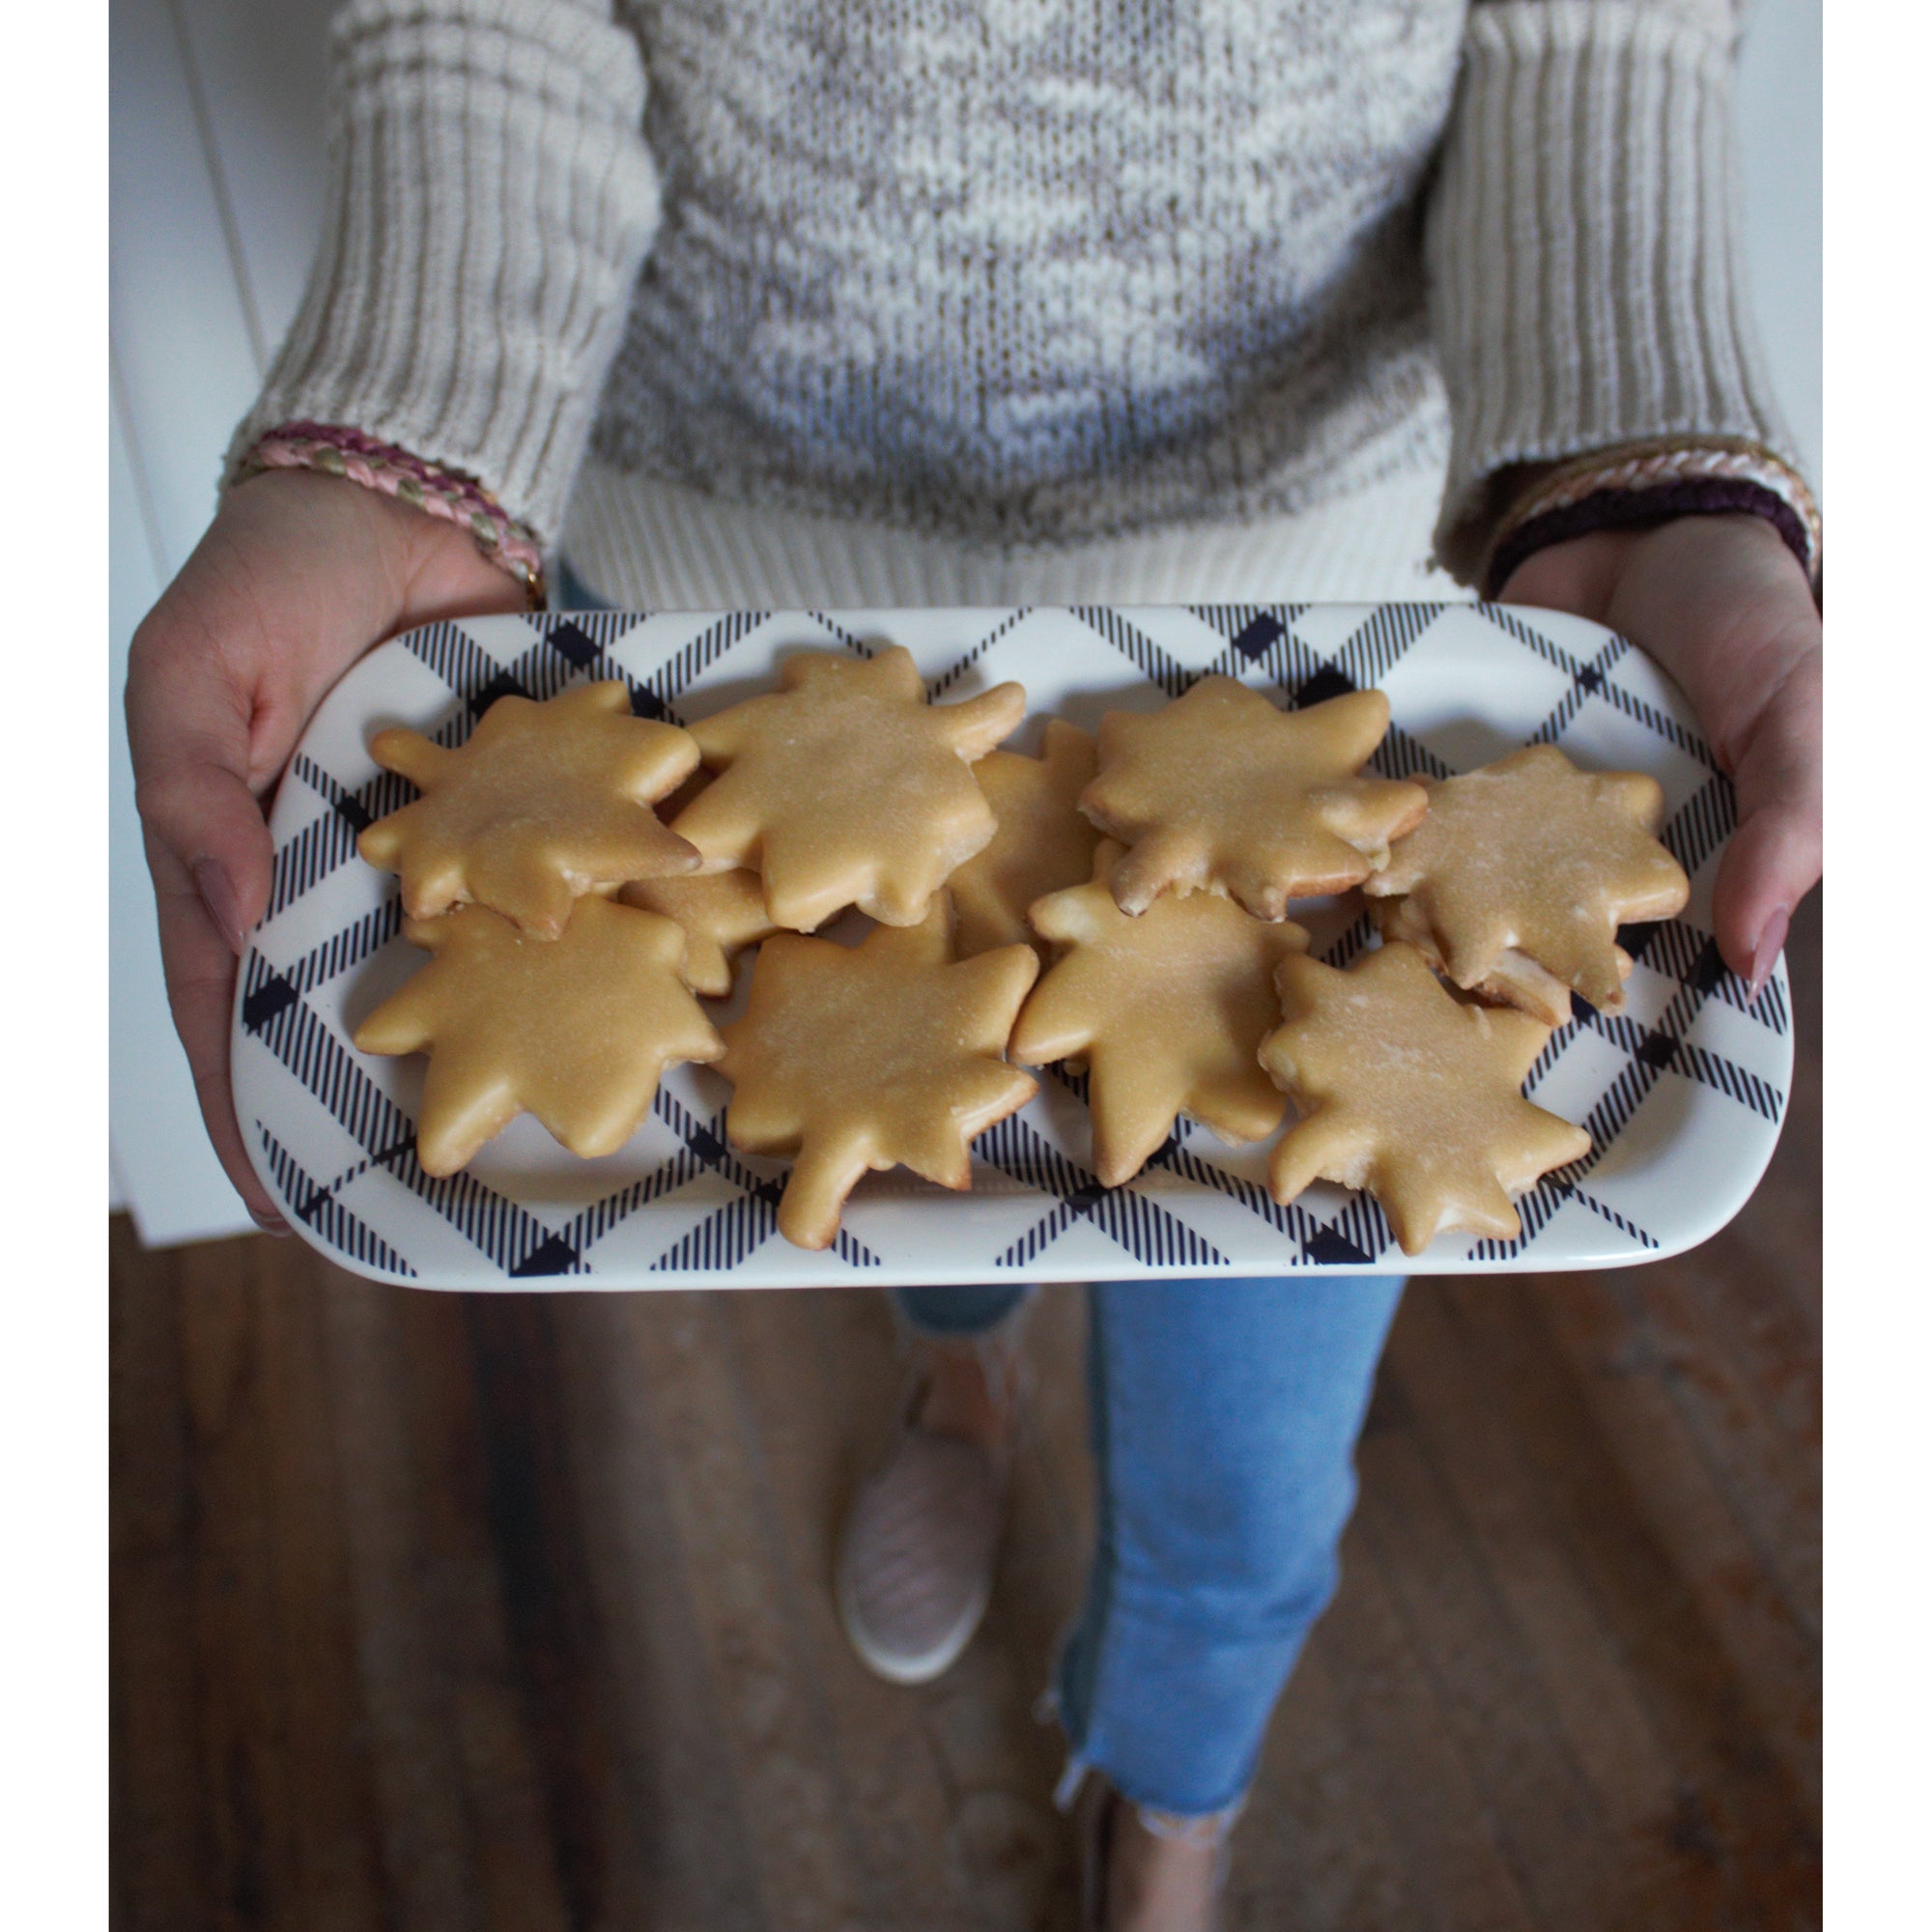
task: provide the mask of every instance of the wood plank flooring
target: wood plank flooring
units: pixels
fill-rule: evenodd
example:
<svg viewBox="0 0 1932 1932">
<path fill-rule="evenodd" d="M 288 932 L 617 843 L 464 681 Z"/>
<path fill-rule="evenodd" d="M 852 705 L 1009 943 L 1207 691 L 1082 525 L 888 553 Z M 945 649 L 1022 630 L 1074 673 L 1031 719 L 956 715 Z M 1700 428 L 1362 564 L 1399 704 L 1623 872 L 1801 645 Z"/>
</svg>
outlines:
<svg viewBox="0 0 1932 1932">
<path fill-rule="evenodd" d="M 372 1288 L 267 1238 L 144 1255 L 123 1222 L 114 1230 L 113 1833 L 116 1924 L 128 1932 L 270 1927 L 336 1932 L 1014 1932 L 1074 1923 L 1069 1843 L 1050 1802 L 1059 1746 L 1031 1710 L 1079 1590 L 1089 1527 L 1077 1292 L 1049 1291 L 1033 1334 L 1038 1387 L 994 1611 L 958 1667 L 920 1691 L 878 1684 L 846 1652 L 826 1586 L 840 1503 L 885 1433 L 898 1382 L 887 1311 L 869 1293 L 452 1296 Z M 1773 1175 L 1733 1229 L 1690 1258 L 1613 1275 L 1417 1283 L 1398 1319 L 1366 1434 L 1342 1590 L 1283 1700 L 1236 1851 L 1229 1925 L 1273 1932 L 1752 1932 L 1818 1923 L 1819 1471 L 1818 926 L 1815 901 L 1793 935 L 1801 1073 Z"/>
</svg>

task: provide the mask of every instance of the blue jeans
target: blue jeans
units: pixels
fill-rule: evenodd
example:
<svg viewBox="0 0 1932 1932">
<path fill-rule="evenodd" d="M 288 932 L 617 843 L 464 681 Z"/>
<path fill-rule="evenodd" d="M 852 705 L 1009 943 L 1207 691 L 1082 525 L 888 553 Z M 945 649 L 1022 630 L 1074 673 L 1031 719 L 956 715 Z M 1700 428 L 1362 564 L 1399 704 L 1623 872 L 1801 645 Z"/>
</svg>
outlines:
<svg viewBox="0 0 1932 1932">
<path fill-rule="evenodd" d="M 1237 1805 L 1251 1780 L 1270 1712 L 1309 1633 L 1338 1582 L 1337 1542 L 1354 1501 L 1353 1451 L 1402 1279 L 1312 1274 L 1287 1279 L 1128 1281 L 1094 1284 L 1090 1299 L 1090 1415 L 1098 1489 L 1098 1535 L 1083 1610 L 1059 1659 L 1055 1696 L 1071 1753 L 1069 1778 L 1090 1765 L 1139 1806 L 1179 1819 L 1214 1818 Z M 898 1290 L 906 1318 L 924 1333 L 959 1335 L 985 1328 L 1010 1313 L 1027 1291 L 1003 1286 Z"/>
</svg>

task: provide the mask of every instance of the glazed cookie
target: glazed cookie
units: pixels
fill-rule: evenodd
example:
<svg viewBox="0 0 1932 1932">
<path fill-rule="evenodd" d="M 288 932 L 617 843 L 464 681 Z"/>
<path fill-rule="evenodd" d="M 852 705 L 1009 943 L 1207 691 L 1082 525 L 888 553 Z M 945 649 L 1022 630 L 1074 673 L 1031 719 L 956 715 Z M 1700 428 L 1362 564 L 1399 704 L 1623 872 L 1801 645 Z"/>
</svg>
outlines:
<svg viewBox="0 0 1932 1932">
<path fill-rule="evenodd" d="M 369 748 L 377 763 L 416 784 L 423 796 L 363 829 L 356 845 L 363 859 L 382 869 L 399 872 L 405 911 L 423 920 L 469 902 L 490 906 L 528 931 L 553 939 L 562 930 L 575 899 L 636 879 L 696 870 L 696 850 L 662 826 L 651 809 L 697 765 L 697 746 L 682 728 L 631 716 L 629 690 L 620 680 L 573 687 L 541 703 L 511 694 L 492 703 L 463 746 L 449 751 L 412 729 L 391 728 L 376 733 Z"/>
<path fill-rule="evenodd" d="M 530 1112 L 570 1151 L 587 1157 L 611 1153 L 633 1134 L 652 1103 L 662 1072 L 671 1063 L 715 1061 L 724 1046 L 680 978 L 685 935 L 672 921 L 592 895 L 578 902 L 561 935 L 553 941 L 532 937 L 486 908 L 471 906 L 434 920 L 404 922 L 407 939 L 433 953 L 430 961 L 355 1031 L 355 1046 L 380 1055 L 429 1054 L 416 1139 L 420 1165 L 432 1177 L 455 1173 L 521 1112 Z"/>
<path fill-rule="evenodd" d="M 991 751 L 973 771 L 998 821 L 993 841 L 960 867 L 947 883 L 956 912 L 955 948 L 961 958 L 1011 943 L 1035 943 L 1026 914 L 1037 898 L 1089 879 L 1100 836 L 1078 810 L 1079 795 L 1094 775 L 1097 752 L 1092 735 L 1059 719 L 1047 719 L 1040 758 Z"/>
<path fill-rule="evenodd" d="M 1210 894 L 1162 897 L 1138 918 L 1121 912 L 1108 883 L 1122 848 L 1104 840 L 1096 852 L 1092 882 L 1039 898 L 1030 914 L 1037 932 L 1065 950 L 1023 1008 L 1009 1052 L 1020 1064 L 1039 1065 L 1082 1054 L 1090 1064 L 1094 1173 L 1109 1187 L 1126 1182 L 1162 1144 L 1182 1112 L 1233 1142 L 1256 1141 L 1273 1130 L 1284 1115 L 1283 1097 L 1257 1062 L 1257 1047 L 1280 1014 L 1271 974 L 1283 958 L 1307 947 L 1307 934 L 1293 923 L 1258 921 L 1226 897 Z"/>
<path fill-rule="evenodd" d="M 733 962 L 743 950 L 779 930 L 767 913 L 761 881 L 755 871 L 738 868 L 728 871 L 635 882 L 624 887 L 617 895 L 627 903 L 674 919 L 685 930 L 688 944 L 683 975 L 692 990 L 706 997 L 724 999 L 730 993 Z M 667 816 L 690 804 L 713 780 L 700 766 L 663 805 Z"/>
<path fill-rule="evenodd" d="M 1302 1114 L 1277 1146 L 1270 1160 L 1270 1192 L 1285 1206 L 1318 1178 L 1371 1192 L 1378 1200 L 1405 1253 L 1417 1256 L 1438 1233 L 1453 1228 L 1494 1238 L 1516 1237 L 1521 1226 L 1512 1199 L 1550 1170 L 1583 1157 L 1592 1146 L 1589 1133 L 1528 1102 L 1520 1088 L 1551 1030 L 1523 1013 L 1461 1002 L 1443 986 L 1416 948 L 1391 942 L 1340 972 L 1303 955 L 1284 958 L 1275 975 L 1287 1021 L 1261 1043 L 1260 1062 Z"/>
<path fill-rule="evenodd" d="M 705 872 L 750 867 L 760 871 L 772 922 L 782 928 L 810 931 L 849 904 L 893 926 L 916 924 L 926 917 L 933 893 L 994 836 L 995 818 L 970 767 L 1018 725 L 1024 711 L 1024 690 L 1009 682 L 964 702 L 930 706 L 911 653 L 893 645 L 868 662 L 838 653 L 802 652 L 782 662 L 781 691 L 753 697 L 692 726 L 705 763 L 720 774 L 678 816 L 673 829 L 700 850 Z"/>
<path fill-rule="evenodd" d="M 857 949 L 783 932 L 760 947 L 744 1016 L 724 1030 L 727 1052 L 717 1067 L 735 1087 L 725 1124 L 730 1141 L 748 1151 L 794 1157 L 777 1217 L 780 1231 L 799 1247 L 824 1248 L 837 1235 L 843 1202 L 864 1173 L 901 1164 L 950 1189 L 970 1186 L 969 1141 L 1016 1110 L 1037 1090 L 1034 1078 L 1001 1059 L 1016 1013 L 1038 969 L 1033 950 L 1016 945 L 955 963 L 951 955 L 948 910 L 942 900 L 921 925 L 874 929 Z"/>
<path fill-rule="evenodd" d="M 683 977 L 694 993 L 723 999 L 730 993 L 733 962 L 740 952 L 780 930 L 767 912 L 762 885 L 756 872 L 740 868 L 724 872 L 634 882 L 623 887 L 618 895 L 625 903 L 673 919 L 684 930 L 688 943 Z"/>
<path fill-rule="evenodd" d="M 1475 772 L 1430 785 L 1430 812 L 1419 827 L 1394 846 L 1388 867 L 1365 883 L 1385 935 L 1413 943 L 1460 986 L 1515 1005 L 1552 1027 L 1570 1020 L 1572 989 L 1599 1009 L 1620 1011 L 1631 961 L 1614 941 L 1620 923 L 1672 917 L 1688 900 L 1690 880 L 1655 835 L 1663 820 L 1663 795 L 1655 779 L 1635 773 L 1585 774 L 1550 745 L 1534 745 Z"/>
<path fill-rule="evenodd" d="M 1388 729 L 1389 702 L 1379 691 L 1353 692 L 1289 713 L 1231 677 L 1209 674 L 1156 713 L 1109 712 L 1099 721 L 1099 770 L 1081 797 L 1081 809 L 1095 825 L 1132 847 L 1113 875 L 1116 902 L 1129 914 L 1142 914 L 1163 893 L 1219 892 L 1261 919 L 1281 920 L 1291 899 L 1344 891 L 1386 864 L 1390 840 L 1414 827 L 1427 809 L 1427 796 L 1418 784 L 1356 776 Z"/>
</svg>

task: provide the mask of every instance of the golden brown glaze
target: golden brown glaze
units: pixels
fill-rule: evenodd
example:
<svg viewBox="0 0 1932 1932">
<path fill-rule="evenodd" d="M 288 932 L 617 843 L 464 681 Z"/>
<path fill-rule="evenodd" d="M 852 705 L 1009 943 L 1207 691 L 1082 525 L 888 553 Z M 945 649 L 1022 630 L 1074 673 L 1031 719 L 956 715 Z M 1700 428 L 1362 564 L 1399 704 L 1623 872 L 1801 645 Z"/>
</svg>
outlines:
<svg viewBox="0 0 1932 1932">
<path fill-rule="evenodd" d="M 1110 1187 L 1129 1179 L 1164 1141 L 1179 1114 L 1186 1113 L 1232 1142 L 1256 1141 L 1274 1129 L 1285 1111 L 1282 1097 L 1257 1062 L 1257 1046 L 1280 1014 L 1271 975 L 1281 958 L 1306 948 L 1307 934 L 1292 922 L 1262 922 L 1220 895 L 1165 896 L 1137 918 L 1119 910 L 1109 882 L 1122 848 L 1108 840 L 1098 848 L 1092 882 L 1043 897 L 1032 909 L 1034 927 L 1063 953 L 1030 997 L 1016 1027 L 1009 1052 L 1021 1064 L 1038 1065 L 1081 1055 L 1090 1065 L 1094 1172 Z"/>
<path fill-rule="evenodd" d="M 1039 758 L 994 750 L 973 769 L 999 824 L 992 841 L 954 873 L 947 884 L 956 910 L 955 948 L 961 958 L 1012 943 L 1036 943 L 1026 914 L 1037 898 L 1088 880 L 1100 835 L 1078 810 L 1079 796 L 1094 775 L 1097 753 L 1094 736 L 1059 719 L 1048 718 Z"/>
<path fill-rule="evenodd" d="M 406 938 L 432 953 L 430 961 L 355 1030 L 355 1044 L 362 1051 L 390 1056 L 425 1051 L 430 1057 L 417 1130 L 418 1159 L 430 1175 L 453 1174 L 522 1111 L 531 1113 L 570 1151 L 589 1158 L 613 1152 L 634 1133 L 651 1104 L 664 1068 L 673 1063 L 715 1061 L 724 1046 L 681 979 L 685 936 L 672 921 L 598 896 L 580 899 L 559 938 L 535 938 L 483 907 L 467 907 L 438 919 L 405 922 Z"/>
<path fill-rule="evenodd" d="M 1498 1238 L 1514 1238 L 1521 1225 L 1512 1199 L 1547 1171 L 1582 1157 L 1592 1146 L 1589 1134 L 1524 1099 L 1520 1088 L 1551 1030 L 1523 1013 L 1463 1003 L 1446 989 L 1415 948 L 1391 942 L 1340 972 L 1306 956 L 1289 956 L 1276 971 L 1286 1021 L 1262 1043 L 1260 1061 L 1302 1114 L 1270 1156 L 1270 1190 L 1284 1206 L 1319 1178 L 1374 1193 L 1406 1254 L 1418 1255 L 1438 1233 L 1453 1228 Z"/>
<path fill-rule="evenodd" d="M 543 702 L 507 695 L 491 705 L 462 747 L 446 750 L 415 731 L 396 728 L 377 732 L 369 748 L 378 763 L 417 784 L 422 797 L 364 829 L 357 850 L 373 867 L 400 873 L 404 907 L 412 917 L 428 919 L 466 902 L 489 906 L 526 930 L 552 938 L 561 931 L 576 899 L 633 879 L 694 871 L 699 863 L 694 847 L 663 827 L 649 807 L 671 791 L 697 764 L 697 745 L 682 728 L 631 716 L 629 690 L 620 680 L 573 687 Z"/>
<path fill-rule="evenodd" d="M 1114 874 L 1115 898 L 1123 911 L 1139 915 L 1163 893 L 1220 892 L 1262 919 L 1280 920 L 1292 899 L 1341 891 L 1361 881 L 1386 861 L 1390 840 L 1419 822 L 1428 803 L 1420 786 L 1357 775 L 1388 729 L 1388 699 L 1378 692 L 1354 692 L 1290 713 L 1230 677 L 1210 674 L 1155 713 L 1109 712 L 1099 722 L 1099 771 L 1081 798 L 1081 809 L 1095 825 L 1132 848 Z"/>
<path fill-rule="evenodd" d="M 1394 847 L 1387 867 L 1364 885 L 1367 895 L 1396 904 L 1377 909 L 1384 934 L 1416 944 L 1461 986 L 1518 1006 L 1551 1026 L 1568 1021 L 1572 988 L 1600 1009 L 1620 1010 L 1631 962 L 1614 942 L 1620 923 L 1672 917 L 1688 899 L 1689 882 L 1679 864 L 1654 836 L 1662 822 L 1664 800 L 1656 780 L 1642 774 L 1581 772 L 1554 748 L 1538 744 L 1472 773 L 1431 785 L 1429 816 Z"/>
<path fill-rule="evenodd" d="M 949 910 L 942 900 L 919 926 L 878 927 L 857 949 L 785 932 L 766 941 L 759 950 L 745 1014 L 724 1031 L 727 1050 L 718 1068 L 735 1087 L 725 1124 L 731 1143 L 752 1152 L 790 1155 L 795 1161 L 779 1208 L 779 1230 L 799 1246 L 823 1249 L 837 1234 L 844 1201 L 865 1172 L 903 1165 L 945 1187 L 964 1190 L 970 1183 L 970 1140 L 1019 1108 L 1037 1089 L 1033 1077 L 1002 1060 L 1015 1015 L 1038 969 L 1029 947 L 1009 946 L 962 962 L 952 959 Z"/>
<path fill-rule="evenodd" d="M 693 734 L 716 778 L 680 814 L 673 829 L 700 850 L 705 870 L 758 869 L 774 924 L 808 932 L 851 904 L 890 925 L 916 924 L 926 916 L 931 897 L 957 867 L 991 841 L 996 822 L 970 767 L 1018 725 L 1024 711 L 1023 688 L 1010 682 L 959 704 L 929 705 L 911 653 L 893 645 L 868 661 L 835 653 L 802 652 L 783 661 L 781 690 L 753 697 L 693 724 Z"/>
</svg>

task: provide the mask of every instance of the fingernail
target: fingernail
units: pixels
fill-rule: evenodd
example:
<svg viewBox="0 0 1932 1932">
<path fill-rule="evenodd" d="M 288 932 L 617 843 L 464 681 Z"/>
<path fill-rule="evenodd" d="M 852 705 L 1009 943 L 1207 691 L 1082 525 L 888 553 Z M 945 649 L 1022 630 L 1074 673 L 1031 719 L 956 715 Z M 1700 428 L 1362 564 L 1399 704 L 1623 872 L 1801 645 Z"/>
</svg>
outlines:
<svg viewBox="0 0 1932 1932">
<path fill-rule="evenodd" d="M 1789 906 L 1779 906 L 1769 916 L 1761 932 L 1754 952 L 1748 1000 L 1755 1001 L 1771 975 L 1789 929 Z"/>
<path fill-rule="evenodd" d="M 203 859 L 193 867 L 192 875 L 203 901 L 218 931 L 239 958 L 246 950 L 246 932 L 241 916 L 239 896 L 224 868 L 213 859 Z"/>
<path fill-rule="evenodd" d="M 250 1216 L 260 1231 L 266 1234 L 279 1237 L 289 1237 L 293 1232 L 290 1226 L 281 1215 L 249 1208 Z"/>
</svg>

